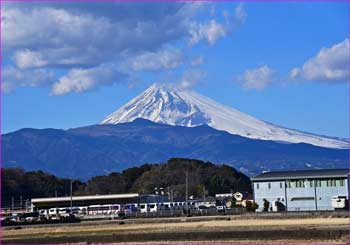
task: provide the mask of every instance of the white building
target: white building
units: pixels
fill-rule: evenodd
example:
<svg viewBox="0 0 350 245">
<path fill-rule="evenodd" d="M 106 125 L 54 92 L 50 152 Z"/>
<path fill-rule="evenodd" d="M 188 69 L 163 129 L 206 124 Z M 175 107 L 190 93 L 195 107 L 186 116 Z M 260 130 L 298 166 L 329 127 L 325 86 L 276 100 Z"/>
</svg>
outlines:
<svg viewBox="0 0 350 245">
<path fill-rule="evenodd" d="M 290 171 L 268 172 L 262 173 L 251 179 L 253 183 L 254 199 L 259 206 L 257 211 L 314 211 L 327 210 L 344 209 L 348 208 L 349 196 L 349 169 L 326 169 L 324 170 L 310 170 Z"/>
</svg>

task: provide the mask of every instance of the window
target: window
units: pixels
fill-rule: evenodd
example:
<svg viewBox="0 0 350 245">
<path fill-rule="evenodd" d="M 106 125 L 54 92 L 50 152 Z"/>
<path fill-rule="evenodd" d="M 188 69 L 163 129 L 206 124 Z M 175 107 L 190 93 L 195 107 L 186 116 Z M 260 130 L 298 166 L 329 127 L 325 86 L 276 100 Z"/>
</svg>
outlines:
<svg viewBox="0 0 350 245">
<path fill-rule="evenodd" d="M 325 187 L 326 185 L 327 187 L 327 180 L 322 180 L 321 182 L 321 186 Z"/>
<path fill-rule="evenodd" d="M 328 187 L 332 187 L 336 186 L 336 180 L 334 179 L 328 179 L 326 182 L 326 186 Z"/>
<path fill-rule="evenodd" d="M 314 180 L 310 180 L 309 183 L 310 181 L 310 188 L 313 187 L 314 187 Z"/>
<path fill-rule="evenodd" d="M 256 184 L 256 189 L 259 189 L 259 183 Z"/>
<path fill-rule="evenodd" d="M 268 183 L 268 189 L 271 189 L 271 183 Z"/>
<path fill-rule="evenodd" d="M 330 179 L 328 180 L 327 181 L 327 186 L 331 187 L 335 186 L 335 180 L 334 179 Z"/>
<path fill-rule="evenodd" d="M 300 180 L 296 181 L 296 188 L 304 188 L 305 186 L 304 180 Z"/>
<path fill-rule="evenodd" d="M 291 198 L 291 201 L 309 201 L 314 200 L 314 197 L 295 197 Z"/>
<path fill-rule="evenodd" d="M 344 186 L 344 179 L 341 179 L 340 182 L 340 186 Z"/>
<path fill-rule="evenodd" d="M 283 188 L 283 182 L 280 182 L 280 188 Z"/>
<path fill-rule="evenodd" d="M 321 180 L 316 180 L 316 187 L 321 187 Z"/>
<path fill-rule="evenodd" d="M 336 185 L 336 180 L 334 178 L 331 183 L 331 186 L 335 187 Z"/>
</svg>

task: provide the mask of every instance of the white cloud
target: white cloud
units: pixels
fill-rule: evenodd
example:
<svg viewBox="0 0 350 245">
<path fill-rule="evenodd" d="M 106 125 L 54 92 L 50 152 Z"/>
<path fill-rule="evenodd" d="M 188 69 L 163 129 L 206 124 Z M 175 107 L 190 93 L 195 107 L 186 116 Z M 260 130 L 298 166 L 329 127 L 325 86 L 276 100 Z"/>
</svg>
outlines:
<svg viewBox="0 0 350 245">
<path fill-rule="evenodd" d="M 198 85 L 203 83 L 203 79 L 207 76 L 207 73 L 205 71 L 194 69 L 189 70 L 185 71 L 181 79 L 177 82 L 176 82 L 175 86 L 180 89 L 190 89 Z"/>
<path fill-rule="evenodd" d="M 106 40 L 111 38 L 108 42 L 112 42 L 111 33 L 113 24 L 110 21 L 102 17 L 95 17 L 89 14 L 74 14 L 65 9 L 60 9 L 45 7 L 40 7 L 29 9 L 22 7 L 15 8 L 4 8 L 2 25 L 4 36 L 3 42 L 4 48 L 7 52 L 14 52 L 14 61 L 21 66 L 20 59 L 21 55 L 39 57 L 47 66 L 74 65 L 90 65 L 95 64 L 101 60 L 101 54 L 105 54 L 107 50 L 104 46 Z M 67 60 L 71 60 L 74 56 L 74 62 L 67 62 Z M 44 66 L 41 61 L 40 66 Z"/>
<path fill-rule="evenodd" d="M 204 63 L 204 59 L 203 56 L 199 56 L 191 60 L 191 65 L 194 66 L 198 66 Z"/>
<path fill-rule="evenodd" d="M 183 56 L 181 51 L 177 49 L 163 49 L 165 50 L 160 50 L 156 52 L 145 52 L 140 54 L 133 57 L 129 57 L 123 66 L 125 70 L 126 69 L 131 69 L 135 71 L 154 71 L 166 69 L 172 69 L 176 68 L 183 63 Z"/>
<path fill-rule="evenodd" d="M 160 51 L 164 45 L 168 45 L 183 38 L 188 37 L 188 21 L 201 10 L 201 4 L 192 4 L 176 3 L 172 4 L 164 3 L 151 4 L 99 3 L 89 5 L 74 3 L 65 4 L 47 3 L 25 4 L 7 3 L 3 5 L 1 26 L 3 35 L 4 60 L 8 61 L 12 59 L 13 63 L 20 69 L 16 69 L 16 76 L 25 77 L 28 68 L 40 67 L 47 73 L 57 68 L 62 68 L 68 72 L 55 86 L 53 94 L 58 95 L 73 91 L 84 91 L 106 83 L 96 79 L 92 71 L 106 63 L 123 63 L 125 58 L 124 53 L 128 53 L 130 58 L 139 54 L 145 54 L 136 59 L 133 63 L 134 70 L 143 70 L 166 69 L 177 67 L 181 62 L 180 51 L 172 52 Z M 23 86 L 30 83 L 18 83 L 13 76 L 8 76 L 7 91 L 13 90 L 19 86 Z M 70 80 L 74 84 L 70 86 L 67 84 Z M 82 83 L 78 83 L 78 75 Z"/>
<path fill-rule="evenodd" d="M 349 39 L 345 39 L 345 40 L 330 47 L 321 49 L 316 56 L 309 59 L 300 67 L 295 67 L 289 71 L 289 75 L 287 79 L 276 78 L 276 72 L 266 65 L 254 69 L 246 70 L 243 75 L 238 76 L 238 80 L 244 88 L 260 90 L 264 89 L 265 87 L 274 83 L 287 84 L 296 81 L 312 81 L 316 82 L 339 83 L 347 81 L 347 70 L 349 50 Z"/>
<path fill-rule="evenodd" d="M 59 81 L 54 84 L 53 83 L 52 92 L 53 95 L 61 95 L 73 92 L 79 93 L 95 89 L 99 86 L 104 86 L 111 85 L 115 83 L 119 83 L 125 79 L 124 75 L 117 70 L 114 65 L 104 64 L 99 66 L 87 69 L 75 68 L 71 69 L 67 75 L 60 78 Z"/>
<path fill-rule="evenodd" d="M 241 82 L 243 87 L 247 89 L 252 89 L 261 90 L 263 89 L 267 86 L 271 84 L 275 81 L 274 77 L 275 71 L 270 68 L 266 65 L 253 69 L 250 69 L 245 71 L 243 75 L 239 77 L 239 81 Z"/>
<path fill-rule="evenodd" d="M 223 16 L 225 20 L 227 32 L 231 32 L 235 30 L 236 28 L 240 26 L 246 21 L 247 15 L 246 11 L 245 10 L 244 5 L 243 3 L 239 3 L 241 4 L 237 5 L 232 14 L 230 11 L 224 10 L 223 12 Z"/>
<path fill-rule="evenodd" d="M 2 75 L 3 76 L 2 81 L 2 91 L 6 93 L 12 92 L 14 90 L 19 87 L 33 87 L 46 86 L 50 84 L 53 80 L 54 76 L 53 72 L 48 71 L 44 69 L 35 69 L 21 70 L 14 67 L 10 66 L 4 68 Z"/>
<path fill-rule="evenodd" d="M 193 23 L 190 31 L 191 35 L 190 44 L 192 45 L 196 44 L 202 40 L 205 40 L 211 45 L 215 44 L 216 41 L 221 38 L 226 36 L 226 28 L 223 24 L 219 23 L 215 20 L 210 20 L 209 22 L 205 23 Z"/>
<path fill-rule="evenodd" d="M 38 52 L 33 51 L 26 49 L 24 50 L 15 51 L 14 58 L 13 58 L 15 62 L 17 67 L 22 68 L 26 68 L 41 67 L 47 65 L 48 63 L 47 61 L 43 60 L 42 55 Z"/>
<path fill-rule="evenodd" d="M 73 92 L 81 92 L 111 83 L 96 78 L 94 74 L 106 64 L 114 63 L 118 67 L 128 64 L 130 70 L 137 72 L 144 71 L 159 71 L 177 68 L 181 65 L 187 63 L 191 66 L 191 61 L 183 58 L 181 46 L 185 43 L 190 42 L 194 44 L 201 42 L 206 42 L 212 45 L 218 40 L 226 36 L 230 30 L 231 23 L 226 23 L 215 20 L 213 16 L 205 17 L 199 21 L 196 17 L 204 11 L 210 12 L 210 4 L 204 3 L 116 3 L 95 3 L 91 4 L 73 3 L 8 3 L 3 4 L 1 21 L 4 61 L 17 65 L 16 76 L 24 77 L 30 72 L 39 76 L 46 77 L 42 73 L 54 75 L 55 68 L 68 73 L 55 83 L 52 94 L 58 95 Z M 19 82 L 12 76 L 6 86 L 8 91 L 20 86 L 30 86 L 29 82 Z M 239 5 L 233 14 L 236 19 L 242 18 L 243 8 Z M 34 72 L 35 68 L 40 68 L 41 73 Z M 169 48 L 175 46 L 179 49 Z M 198 60 L 198 64 L 203 61 Z"/>
<path fill-rule="evenodd" d="M 212 45 L 216 43 L 220 39 L 225 37 L 237 27 L 244 23 L 247 17 L 243 4 L 242 3 L 235 7 L 234 15 L 227 11 L 223 11 L 223 16 L 225 20 L 225 23 L 221 23 L 213 19 L 206 22 L 195 22 L 191 23 L 190 32 L 191 37 L 188 44 L 192 45 L 196 44 L 203 40 Z"/>
<path fill-rule="evenodd" d="M 345 39 L 343 42 L 336 44 L 331 47 L 327 48 L 322 48 L 315 57 L 313 57 L 306 61 L 301 67 L 293 68 L 290 72 L 290 78 L 295 79 L 302 79 L 311 81 L 330 82 L 345 82 L 347 74 L 347 61 L 349 53 L 349 39 Z"/>
<path fill-rule="evenodd" d="M 236 21 L 240 24 L 244 23 L 247 17 L 247 14 L 244 8 L 244 7 L 243 3 L 240 3 L 235 9 L 235 21 Z"/>
<path fill-rule="evenodd" d="M 70 66 L 74 67 L 85 66 L 94 66 L 112 60 L 119 59 L 123 52 L 133 53 L 148 52 L 154 52 L 162 47 L 178 40 L 189 37 L 190 20 L 202 9 L 201 4 L 193 3 L 187 3 L 127 4 L 123 3 L 107 4 L 94 4 L 95 8 L 93 6 L 87 7 L 81 4 L 24 4 L 18 5 L 9 3 L 4 6 L 2 15 L 3 47 L 9 53 L 24 50 L 34 52 L 47 62 L 47 66 Z"/>
</svg>

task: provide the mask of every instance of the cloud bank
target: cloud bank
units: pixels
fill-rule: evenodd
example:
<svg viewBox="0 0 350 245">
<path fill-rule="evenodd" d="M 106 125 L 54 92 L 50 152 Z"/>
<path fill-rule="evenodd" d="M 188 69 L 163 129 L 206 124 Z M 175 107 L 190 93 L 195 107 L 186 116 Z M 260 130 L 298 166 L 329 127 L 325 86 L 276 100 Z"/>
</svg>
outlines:
<svg viewBox="0 0 350 245">
<path fill-rule="evenodd" d="M 5 73 L 3 91 L 10 92 L 20 87 L 51 86 L 51 95 L 61 95 L 69 93 L 78 93 L 96 89 L 101 86 L 109 86 L 115 83 L 127 83 L 136 72 L 156 72 L 177 69 L 186 64 L 191 67 L 191 57 L 185 57 L 183 54 L 189 43 L 193 46 L 202 43 L 212 45 L 229 34 L 233 25 L 242 22 L 245 17 L 243 5 L 239 5 L 228 14 L 226 20 L 217 20 L 217 16 L 205 15 L 210 9 L 210 3 L 199 2 L 183 3 L 117 3 L 12 3 L 8 2 L 3 4 L 2 15 L 3 46 L 4 58 L 9 64 Z M 22 79 L 30 74 L 32 75 L 26 82 Z M 203 62 L 203 59 L 193 63 L 197 65 Z M 201 14 L 207 18 L 196 18 Z M 101 74 L 106 71 L 106 75 Z"/>
</svg>

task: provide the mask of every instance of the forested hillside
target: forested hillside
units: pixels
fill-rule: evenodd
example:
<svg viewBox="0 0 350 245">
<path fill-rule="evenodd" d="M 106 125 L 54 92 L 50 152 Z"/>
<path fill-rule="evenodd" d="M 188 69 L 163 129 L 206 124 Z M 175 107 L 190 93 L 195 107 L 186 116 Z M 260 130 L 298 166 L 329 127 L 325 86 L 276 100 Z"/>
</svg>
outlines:
<svg viewBox="0 0 350 245">
<path fill-rule="evenodd" d="M 210 162 L 205 162 L 193 159 L 173 158 L 162 164 L 145 164 L 139 167 L 133 167 L 125 170 L 120 173 L 112 173 L 108 175 L 94 177 L 85 182 L 77 180 L 73 180 L 73 191 L 74 195 L 81 195 L 112 194 L 133 192 L 146 194 L 153 193 L 155 188 L 163 188 L 165 192 L 171 191 L 175 196 L 184 196 L 185 192 L 185 177 L 187 171 L 188 175 L 189 195 L 201 197 L 204 191 L 208 195 L 233 191 L 251 191 L 250 182 L 248 177 L 229 166 L 225 165 L 216 165 Z M 45 197 L 66 196 L 70 195 L 70 179 L 64 178 L 59 178 L 53 175 L 45 173 L 41 171 L 29 172 L 16 168 L 2 169 L 2 200 L 3 206 L 7 206 L 11 204 L 13 197 L 17 204 L 20 199 L 24 200 L 36 197 Z"/>
</svg>

